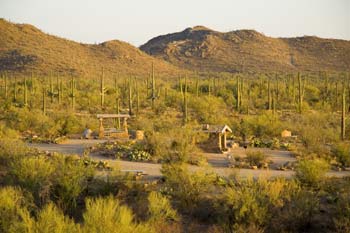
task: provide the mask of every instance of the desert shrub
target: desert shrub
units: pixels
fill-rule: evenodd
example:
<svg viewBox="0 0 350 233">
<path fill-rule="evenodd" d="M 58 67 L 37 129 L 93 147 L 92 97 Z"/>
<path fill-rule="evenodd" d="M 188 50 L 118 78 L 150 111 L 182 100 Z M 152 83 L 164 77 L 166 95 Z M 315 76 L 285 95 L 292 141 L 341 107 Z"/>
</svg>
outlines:
<svg viewBox="0 0 350 233">
<path fill-rule="evenodd" d="M 308 232 L 312 227 L 316 216 L 319 212 L 320 208 L 319 205 L 319 201 L 317 196 L 314 192 L 299 188 L 290 194 L 290 198 L 286 199 L 284 203 L 282 208 L 275 208 L 272 214 L 277 217 L 271 218 L 268 226 L 268 230 L 274 232 Z"/>
<path fill-rule="evenodd" d="M 249 116 L 245 117 L 240 126 L 241 135 L 242 134 L 249 135 L 253 135 L 256 137 L 274 137 L 279 136 L 280 133 L 282 129 L 282 125 L 280 121 L 273 116 L 272 113 L 267 112 L 265 113 L 260 115 L 254 116 Z"/>
<path fill-rule="evenodd" d="M 4 124 L 0 122 L 0 139 L 17 139 L 19 136 L 18 131 L 15 130 L 8 127 Z"/>
<path fill-rule="evenodd" d="M 144 224 L 136 224 L 133 219 L 133 215 L 131 210 L 127 207 L 120 204 L 119 201 L 111 196 L 110 196 L 106 198 L 100 198 L 92 199 L 90 198 L 86 199 L 86 210 L 83 215 L 84 221 L 83 232 L 87 233 L 104 232 L 116 232 L 120 233 L 137 232 L 154 232 L 148 225 Z"/>
<path fill-rule="evenodd" d="M 75 133 L 81 133 L 83 130 L 85 126 L 85 125 L 82 124 L 81 120 L 79 120 L 76 116 L 72 115 L 64 115 L 57 119 L 57 123 L 59 126 L 58 133 L 59 131 L 60 135 L 65 135 Z"/>
<path fill-rule="evenodd" d="M 29 149 L 22 141 L 10 139 L 0 139 L 0 164 L 5 166 L 8 167 L 11 162 L 19 159 L 31 151 Z"/>
<path fill-rule="evenodd" d="M 284 205 L 298 189 L 298 185 L 294 182 L 283 179 L 268 180 L 264 178 L 259 178 L 256 182 L 252 179 L 243 180 L 239 180 L 232 186 L 225 189 L 223 201 L 223 212 L 219 217 L 221 222 L 226 230 L 230 232 L 240 231 L 243 229 L 247 229 L 252 227 L 260 230 L 266 227 L 274 216 L 273 213 L 275 209 L 279 209 L 284 206 Z"/>
<path fill-rule="evenodd" d="M 340 233 L 341 232 L 350 232 L 350 195 L 349 193 L 346 193 L 339 195 L 339 199 L 337 199 L 336 208 L 336 213 L 334 217 L 333 215 L 333 223 L 334 221 L 336 231 Z"/>
<path fill-rule="evenodd" d="M 81 232 L 80 229 L 79 225 L 75 224 L 73 220 L 63 214 L 63 212 L 57 208 L 54 204 L 50 203 L 44 207 L 39 213 L 37 219 L 35 223 L 35 233 L 64 233 L 69 232 L 73 233 L 77 232 Z"/>
<path fill-rule="evenodd" d="M 206 96 L 203 96 L 199 97 L 192 97 L 188 104 L 188 107 L 191 111 L 195 117 L 200 123 L 217 124 L 225 124 L 229 121 L 228 120 L 225 116 L 225 114 L 216 114 L 219 112 L 223 112 L 226 108 L 226 106 L 222 98 L 218 98 L 213 96 L 210 97 Z"/>
<path fill-rule="evenodd" d="M 329 166 L 327 162 L 321 159 L 316 159 L 312 160 L 300 160 L 296 168 L 296 177 L 301 183 L 312 186 L 319 186 L 324 178 L 329 168 Z"/>
<path fill-rule="evenodd" d="M 13 161 L 10 172 L 14 183 L 31 192 L 32 193 L 37 204 L 40 205 L 44 203 L 48 200 L 52 183 L 52 176 L 55 168 L 48 158 L 44 156 L 30 156 L 28 157 L 24 157 L 18 160 Z"/>
<path fill-rule="evenodd" d="M 247 161 L 251 164 L 249 165 L 256 166 L 261 166 L 259 165 L 265 161 L 267 156 L 263 152 L 259 151 L 249 151 L 248 153 L 247 151 L 247 155 L 246 157 Z"/>
<path fill-rule="evenodd" d="M 56 155 L 53 159 L 54 169 L 52 180 L 54 186 L 53 189 L 53 196 L 57 203 L 59 207 L 65 211 L 71 212 L 76 206 L 76 200 L 80 195 L 87 187 L 89 178 L 93 177 L 94 171 L 92 166 L 86 166 L 82 159 L 71 156 Z"/>
<path fill-rule="evenodd" d="M 336 158 L 338 162 L 344 166 L 350 166 L 350 144 L 346 143 L 337 143 L 332 149 L 332 151 Z"/>
<path fill-rule="evenodd" d="M 216 179 L 216 175 L 208 173 L 207 174 L 204 170 L 200 170 L 193 173 L 190 173 L 186 165 L 172 164 L 164 164 L 161 171 L 164 176 L 165 180 L 165 193 L 170 195 L 177 199 L 180 203 L 181 207 L 185 208 L 186 210 L 191 211 L 197 206 L 202 196 L 205 195 L 212 186 Z"/>
<path fill-rule="evenodd" d="M 7 187 L 2 187 L 0 190 L 0 232 L 26 232 L 31 229 L 31 221 L 30 217 L 29 212 L 27 208 L 30 204 L 29 200 L 26 200 L 22 192 L 19 188 L 9 186 Z M 24 221 L 27 223 L 26 225 Z"/>
<path fill-rule="evenodd" d="M 154 191 L 149 194 L 148 199 L 149 204 L 148 208 L 149 216 L 149 221 L 154 223 L 157 222 L 162 222 L 168 220 L 178 220 L 179 218 L 177 212 L 172 207 L 168 198 L 157 192 L 154 192 Z"/>
</svg>

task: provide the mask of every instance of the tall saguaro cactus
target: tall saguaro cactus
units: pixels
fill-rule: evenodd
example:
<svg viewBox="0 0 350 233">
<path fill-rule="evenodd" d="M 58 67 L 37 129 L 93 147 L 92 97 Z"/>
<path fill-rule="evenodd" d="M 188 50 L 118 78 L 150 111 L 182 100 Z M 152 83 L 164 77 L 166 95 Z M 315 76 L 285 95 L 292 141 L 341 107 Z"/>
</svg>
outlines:
<svg viewBox="0 0 350 233">
<path fill-rule="evenodd" d="M 5 88 L 4 86 L 5 91 L 4 89 L 5 94 L 5 98 L 7 101 L 8 95 L 8 82 L 7 84 L 8 81 L 6 73 L 4 76 L 4 84 Z"/>
<path fill-rule="evenodd" d="M 242 86 L 241 84 L 241 80 L 239 76 L 237 76 L 236 83 L 236 110 L 239 111 L 241 106 L 241 90 Z"/>
<path fill-rule="evenodd" d="M 71 82 L 71 91 L 70 95 L 71 99 L 71 107 L 74 112 L 75 109 L 75 100 L 76 96 L 75 92 L 76 84 L 74 77 L 72 77 Z"/>
<path fill-rule="evenodd" d="M 195 85 L 196 91 L 196 96 L 199 97 L 199 78 L 197 75 L 196 79 L 196 83 Z"/>
<path fill-rule="evenodd" d="M 272 98 L 271 85 L 270 76 L 268 79 L 267 87 L 268 91 L 267 89 L 268 95 L 268 110 L 271 110 L 272 108 Z"/>
<path fill-rule="evenodd" d="M 58 104 L 60 105 L 62 103 L 63 91 L 63 86 L 62 77 L 59 81 L 58 88 Z"/>
<path fill-rule="evenodd" d="M 131 78 L 129 78 L 128 87 L 128 99 L 129 111 L 129 115 L 133 115 L 133 111 L 132 100 L 132 87 Z"/>
<path fill-rule="evenodd" d="M 15 75 L 14 80 L 14 102 L 18 101 L 17 100 L 17 80 Z"/>
<path fill-rule="evenodd" d="M 104 86 L 104 68 L 102 68 L 102 73 L 100 81 L 100 105 L 102 109 L 104 106 L 105 96 L 104 96 L 106 92 L 106 88 Z"/>
<path fill-rule="evenodd" d="M 188 88 L 187 83 L 187 76 L 185 76 L 185 82 L 183 102 L 183 114 L 184 118 L 183 120 L 185 125 L 188 121 L 188 110 L 187 106 L 188 108 L 187 91 Z"/>
<path fill-rule="evenodd" d="M 27 83 L 26 76 L 24 76 L 23 87 L 23 91 L 24 89 L 23 94 L 23 106 L 26 107 L 28 106 L 28 98 Z"/>
<path fill-rule="evenodd" d="M 52 104 L 54 101 L 54 92 L 53 79 L 52 74 L 50 74 L 49 83 L 49 90 L 50 100 Z"/>
<path fill-rule="evenodd" d="M 156 97 L 156 86 L 155 82 L 154 69 L 154 64 L 152 61 L 152 78 L 151 83 L 152 81 L 151 86 L 151 97 L 152 109 L 154 109 L 155 105 L 154 105 Z"/>
<path fill-rule="evenodd" d="M 305 80 L 303 81 L 299 72 L 298 73 L 298 112 L 301 113 L 302 113 L 302 109 L 303 101 L 305 86 Z"/>
<path fill-rule="evenodd" d="M 343 83 L 342 98 L 342 109 L 341 126 L 341 139 L 344 140 L 345 140 L 345 133 L 346 117 L 346 91 L 345 82 Z"/>
<path fill-rule="evenodd" d="M 46 87 L 45 84 L 42 90 L 42 111 L 45 116 L 46 114 L 46 95 L 47 89 L 46 91 Z"/>
</svg>

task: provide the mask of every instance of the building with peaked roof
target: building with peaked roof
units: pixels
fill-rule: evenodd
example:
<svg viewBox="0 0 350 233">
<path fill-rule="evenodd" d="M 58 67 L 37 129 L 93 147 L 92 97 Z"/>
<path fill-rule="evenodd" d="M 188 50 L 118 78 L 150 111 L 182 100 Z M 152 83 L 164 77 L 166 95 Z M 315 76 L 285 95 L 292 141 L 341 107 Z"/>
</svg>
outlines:
<svg viewBox="0 0 350 233">
<path fill-rule="evenodd" d="M 214 125 L 204 124 L 202 128 L 202 132 L 205 133 L 209 134 L 208 143 L 208 149 L 213 150 L 226 151 L 227 149 L 227 135 L 232 132 L 231 128 L 229 126 L 225 125 Z"/>
</svg>

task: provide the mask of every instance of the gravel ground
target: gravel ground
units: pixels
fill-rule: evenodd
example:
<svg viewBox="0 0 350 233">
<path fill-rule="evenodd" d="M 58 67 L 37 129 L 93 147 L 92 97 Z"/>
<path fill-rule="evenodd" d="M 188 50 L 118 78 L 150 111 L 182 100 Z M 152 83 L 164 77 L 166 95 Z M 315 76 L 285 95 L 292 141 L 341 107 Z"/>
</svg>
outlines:
<svg viewBox="0 0 350 233">
<path fill-rule="evenodd" d="M 241 177 L 257 177 L 261 176 L 272 177 L 284 177 L 289 178 L 294 175 L 294 171 L 267 170 L 237 169 L 228 167 L 229 162 L 227 158 L 228 155 L 234 156 L 237 155 L 244 157 L 247 151 L 258 150 L 262 150 L 273 162 L 273 164 L 277 166 L 283 164 L 288 161 L 295 162 L 295 158 L 291 156 L 291 152 L 285 151 L 264 149 L 249 149 L 237 148 L 232 150 L 227 154 L 213 154 L 205 153 L 204 155 L 211 166 L 206 169 L 208 171 L 212 171 L 218 174 L 218 175 L 227 177 L 232 174 L 238 175 Z M 52 152 L 57 152 L 65 154 L 75 154 L 82 155 L 85 147 L 91 146 L 97 143 L 105 142 L 107 140 L 85 140 L 76 139 L 72 140 L 69 140 L 62 144 L 27 144 L 31 147 L 37 148 L 40 150 Z M 123 170 L 141 170 L 149 176 L 154 177 L 161 177 L 162 175 L 160 171 L 161 167 L 161 164 L 137 162 L 110 159 L 100 156 L 92 156 L 93 159 L 100 160 L 107 160 L 111 166 L 119 166 Z M 326 174 L 331 177 L 333 176 L 337 177 L 350 176 L 350 171 L 343 171 L 341 172 L 331 171 Z M 189 166 L 191 171 L 202 169 L 197 166 Z"/>
</svg>

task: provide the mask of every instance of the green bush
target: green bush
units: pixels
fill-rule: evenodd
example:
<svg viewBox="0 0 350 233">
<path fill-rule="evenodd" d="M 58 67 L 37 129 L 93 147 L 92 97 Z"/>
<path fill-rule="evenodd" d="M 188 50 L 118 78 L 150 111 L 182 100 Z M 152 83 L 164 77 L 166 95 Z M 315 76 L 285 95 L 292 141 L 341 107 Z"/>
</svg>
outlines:
<svg viewBox="0 0 350 233">
<path fill-rule="evenodd" d="M 336 144 L 333 148 L 332 151 L 336 158 L 338 162 L 344 166 L 350 166 L 350 144 L 346 143 L 338 143 L 340 144 Z"/>
<path fill-rule="evenodd" d="M 249 162 L 251 166 L 259 166 L 266 160 L 267 156 L 263 152 L 259 151 L 248 151 L 247 154 L 246 158 L 248 162 Z"/>
<path fill-rule="evenodd" d="M 45 156 L 31 156 L 27 157 L 24 157 L 18 160 L 12 161 L 10 173 L 12 177 L 14 183 L 19 185 L 23 188 L 29 191 L 33 194 L 34 198 L 38 205 L 41 205 L 47 201 L 48 201 L 50 193 L 50 189 L 52 185 L 52 176 L 54 172 L 55 168 L 51 161 Z"/>
<path fill-rule="evenodd" d="M 149 208 L 149 221 L 154 223 L 161 222 L 168 220 L 178 220 L 179 218 L 177 213 L 172 207 L 168 198 L 159 193 L 153 191 L 149 194 L 148 199 L 149 205 L 148 210 Z"/>
<path fill-rule="evenodd" d="M 0 232 L 18 233 L 27 232 L 32 232 L 33 228 L 32 223 L 29 212 L 27 209 L 28 206 L 30 206 L 30 201 L 25 199 L 22 192 L 19 188 L 8 186 L 10 187 L 2 187 L 0 190 Z"/>
<path fill-rule="evenodd" d="M 35 233 L 68 233 L 66 232 L 72 233 L 76 233 L 81 232 L 78 224 L 75 224 L 73 220 L 63 214 L 63 212 L 57 208 L 54 204 L 50 203 L 44 207 L 39 213 L 37 219 L 35 223 Z"/>
<path fill-rule="evenodd" d="M 322 182 L 322 181 L 325 177 L 326 174 L 329 169 L 329 164 L 325 161 L 321 159 L 307 160 L 306 159 L 299 161 L 299 162 L 296 168 L 296 177 L 301 183 L 312 186 L 319 186 Z"/>
<path fill-rule="evenodd" d="M 76 205 L 76 201 L 82 192 L 87 188 L 88 184 L 88 180 L 92 178 L 94 174 L 93 166 L 86 166 L 83 159 L 78 158 L 73 156 L 68 156 L 58 155 L 51 159 L 55 169 L 53 177 L 52 177 L 54 198 L 58 205 L 61 209 L 70 213 L 75 209 Z"/>
<path fill-rule="evenodd" d="M 144 224 L 136 224 L 133 219 L 133 215 L 131 210 L 127 207 L 120 204 L 119 201 L 111 196 L 105 198 L 98 198 L 94 199 L 88 198 L 85 200 L 86 206 L 86 210 L 83 215 L 84 222 L 83 233 L 109 232 L 127 233 L 132 232 L 143 232 L 148 233 L 155 232 L 148 225 Z"/>
<path fill-rule="evenodd" d="M 162 170 L 165 180 L 165 192 L 170 195 L 177 199 L 182 207 L 191 212 L 199 202 L 201 198 L 213 185 L 216 180 L 216 174 L 209 174 L 203 169 L 197 171 L 192 173 L 188 170 L 187 166 L 183 164 L 182 165 L 176 164 L 163 164 Z"/>
</svg>

